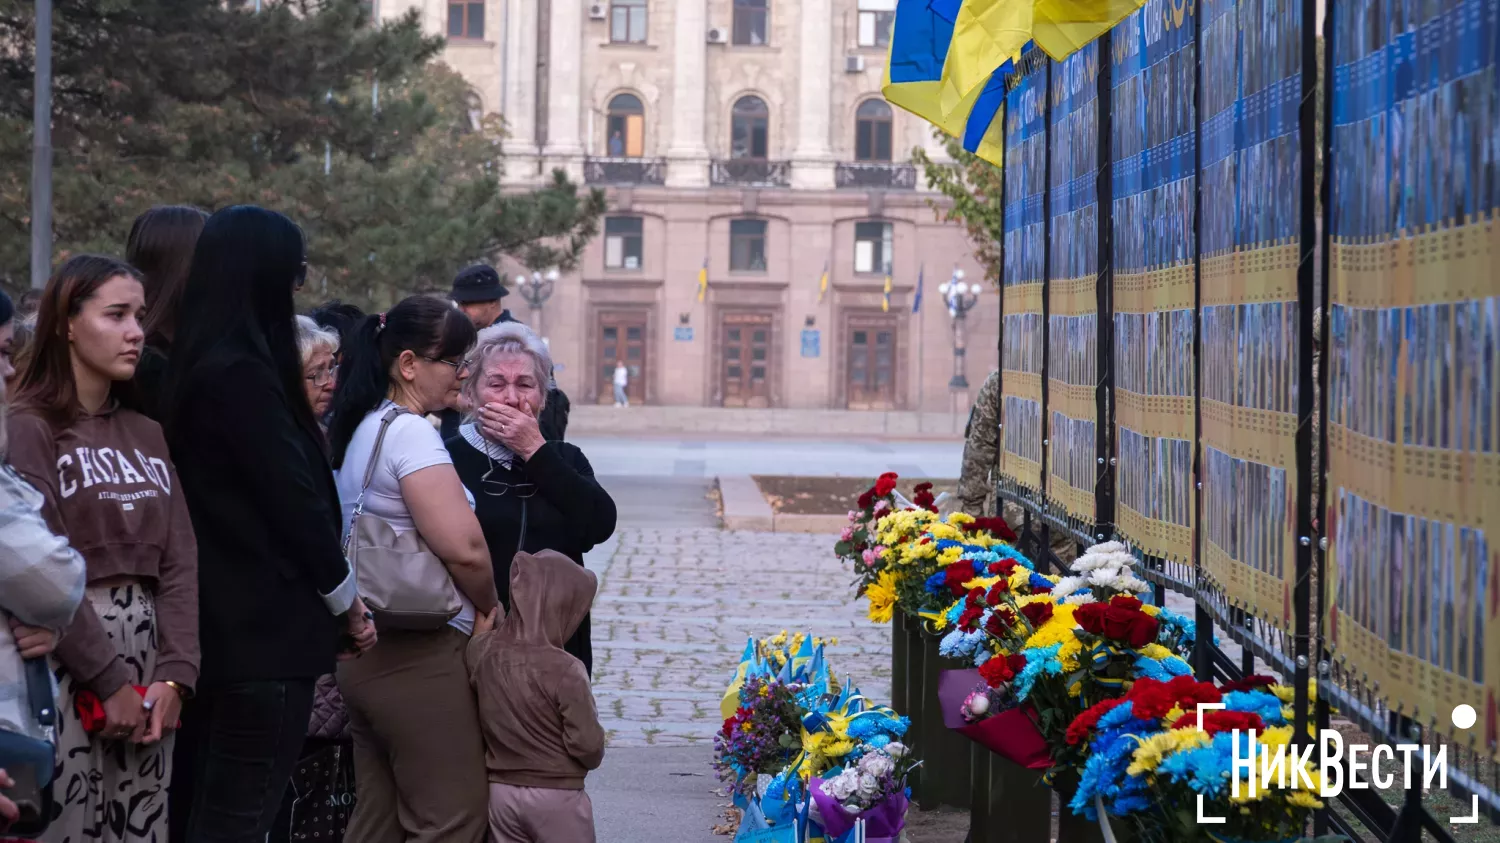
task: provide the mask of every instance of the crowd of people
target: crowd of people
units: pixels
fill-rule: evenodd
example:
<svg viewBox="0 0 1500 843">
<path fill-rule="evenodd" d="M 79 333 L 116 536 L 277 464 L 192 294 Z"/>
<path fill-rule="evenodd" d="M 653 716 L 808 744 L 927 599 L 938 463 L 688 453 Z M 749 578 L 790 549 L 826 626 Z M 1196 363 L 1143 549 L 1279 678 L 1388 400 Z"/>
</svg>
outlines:
<svg viewBox="0 0 1500 843">
<path fill-rule="evenodd" d="M 292 773 L 306 754 L 329 745 L 350 747 L 356 798 L 345 836 L 356 841 L 592 841 L 594 824 L 583 778 L 602 762 L 604 738 L 590 688 L 589 611 L 597 585 L 582 555 L 614 533 L 616 509 L 581 450 L 565 441 L 568 399 L 556 388 L 548 345 L 504 309 L 500 274 L 482 263 L 457 274 L 450 299 L 418 294 L 372 315 L 335 301 L 298 316 L 293 299 L 308 275 L 304 234 L 286 215 L 238 205 L 209 215 L 189 207 L 155 207 L 136 220 L 121 258 L 77 254 L 58 266 L 30 313 L 18 313 L 0 292 L 0 456 L 0 822 L 0 835 L 53 842 L 321 840 L 297 831 Z M 38 701 L 55 694 L 55 721 Z"/>
</svg>

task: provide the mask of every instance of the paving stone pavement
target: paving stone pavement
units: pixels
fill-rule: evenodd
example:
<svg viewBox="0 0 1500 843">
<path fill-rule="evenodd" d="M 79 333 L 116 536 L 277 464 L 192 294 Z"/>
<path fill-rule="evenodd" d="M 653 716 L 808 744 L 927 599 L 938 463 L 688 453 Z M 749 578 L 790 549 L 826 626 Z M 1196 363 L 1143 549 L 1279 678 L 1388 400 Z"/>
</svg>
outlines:
<svg viewBox="0 0 1500 843">
<path fill-rule="evenodd" d="M 724 688 L 733 674 L 748 637 L 766 637 L 784 629 L 839 639 L 824 652 L 841 679 L 850 676 L 871 699 L 888 700 L 890 676 L 889 627 L 869 622 L 851 589 L 852 574 L 832 555 L 832 536 L 735 532 L 714 529 L 628 528 L 618 531 L 610 558 L 589 561 L 603 581 L 593 612 L 594 692 L 611 747 L 700 745 L 708 748 L 722 721 L 718 710 Z"/>
</svg>

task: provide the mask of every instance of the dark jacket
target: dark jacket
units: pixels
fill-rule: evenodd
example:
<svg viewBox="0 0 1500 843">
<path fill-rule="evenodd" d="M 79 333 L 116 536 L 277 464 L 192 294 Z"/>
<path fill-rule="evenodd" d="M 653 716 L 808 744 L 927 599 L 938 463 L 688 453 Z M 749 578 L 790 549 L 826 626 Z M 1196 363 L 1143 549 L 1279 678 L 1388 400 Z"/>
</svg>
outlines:
<svg viewBox="0 0 1500 843">
<path fill-rule="evenodd" d="M 271 367 L 252 357 L 202 361 L 193 371 L 167 435 L 199 540 L 200 611 L 203 684 L 253 680 L 312 679 L 333 670 L 342 621 L 329 610 L 321 596 L 335 591 L 350 573 L 340 544 L 340 507 L 334 480 L 316 427 L 298 420 Z"/>
<path fill-rule="evenodd" d="M 168 362 L 169 346 L 164 340 L 148 343 L 143 348 L 135 373 L 136 396 L 132 408 L 160 424 L 164 418 L 161 410 L 161 399 Z"/>
<path fill-rule="evenodd" d="M 541 433 L 548 441 L 564 441 L 570 410 L 570 401 L 560 389 L 554 387 L 548 390 L 546 402 L 538 419 L 538 425 Z M 446 409 L 439 414 L 441 436 L 446 441 L 457 435 L 459 427 L 462 423 L 462 414 L 452 409 Z M 507 308 L 491 326 L 507 322 L 518 322 Z"/>
<path fill-rule="evenodd" d="M 510 610 L 495 629 L 474 636 L 468 644 L 466 659 L 477 698 L 486 749 L 488 780 L 520 787 L 583 790 L 586 773 L 599 767 L 604 755 L 605 737 L 584 665 L 563 647 L 589 610 L 597 589 L 596 575 L 554 552 L 543 551 L 536 555 L 521 554 L 514 559 L 507 588 L 513 597 Z"/>
<path fill-rule="evenodd" d="M 476 500 L 476 511 L 490 552 L 499 599 L 509 609 L 510 567 L 518 548 L 523 500 L 526 508 L 527 530 L 523 550 L 533 553 L 543 550 L 559 551 L 582 566 L 584 553 L 614 534 L 617 508 L 609 494 L 596 481 L 588 461 L 575 445 L 549 441 L 528 460 L 509 469 L 492 465 L 488 457 L 459 436 L 446 442 L 461 480 Z M 591 670 L 592 663 L 589 620 L 586 616 L 565 647 Z M 493 494 L 497 482 L 523 487 L 502 495 Z M 525 484 L 534 484 L 534 495 L 522 499 L 515 491 L 528 491 Z M 490 483 L 481 482 L 488 472 Z"/>
</svg>

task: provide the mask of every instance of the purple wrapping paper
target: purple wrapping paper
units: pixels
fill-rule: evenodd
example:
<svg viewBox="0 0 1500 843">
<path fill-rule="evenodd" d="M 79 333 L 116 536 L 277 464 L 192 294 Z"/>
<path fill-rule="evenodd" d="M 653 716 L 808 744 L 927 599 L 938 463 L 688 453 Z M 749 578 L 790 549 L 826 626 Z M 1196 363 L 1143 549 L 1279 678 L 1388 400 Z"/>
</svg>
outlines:
<svg viewBox="0 0 1500 843">
<path fill-rule="evenodd" d="M 972 691 L 985 683 L 978 669 L 967 669 L 963 670 L 944 670 L 939 675 L 938 697 L 945 727 L 951 730 L 958 730 L 968 725 L 962 716 L 961 709 L 964 701 Z"/>
<path fill-rule="evenodd" d="M 896 839 L 904 826 L 904 821 L 908 806 L 908 800 L 904 794 L 891 795 L 858 815 L 851 814 L 835 799 L 823 791 L 823 778 L 813 777 L 809 784 L 809 790 L 823 820 L 824 829 L 830 839 L 840 837 L 853 828 L 856 818 L 865 820 L 867 842 L 874 843 L 882 839 Z"/>
</svg>

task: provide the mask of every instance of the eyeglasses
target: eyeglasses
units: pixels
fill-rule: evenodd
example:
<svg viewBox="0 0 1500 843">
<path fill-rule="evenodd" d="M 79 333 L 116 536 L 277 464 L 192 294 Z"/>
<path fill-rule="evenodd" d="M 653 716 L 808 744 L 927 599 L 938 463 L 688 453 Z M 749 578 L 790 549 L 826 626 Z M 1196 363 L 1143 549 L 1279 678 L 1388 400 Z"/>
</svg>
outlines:
<svg viewBox="0 0 1500 843">
<path fill-rule="evenodd" d="M 440 363 L 452 367 L 456 374 L 469 369 L 469 362 L 466 358 L 458 361 L 453 361 L 441 358 L 433 357 L 424 355 L 423 359 L 436 363 Z"/>
<path fill-rule="evenodd" d="M 305 374 L 305 380 L 317 387 L 323 387 L 335 381 L 337 374 L 338 366 L 334 365 L 325 369 Z"/>
<path fill-rule="evenodd" d="M 517 498 L 528 499 L 536 495 L 538 490 L 535 483 L 510 483 L 491 477 L 503 465 L 496 462 L 493 457 L 489 457 L 490 468 L 480 479 L 481 490 L 488 495 L 496 497 L 501 497 L 513 492 Z"/>
</svg>

